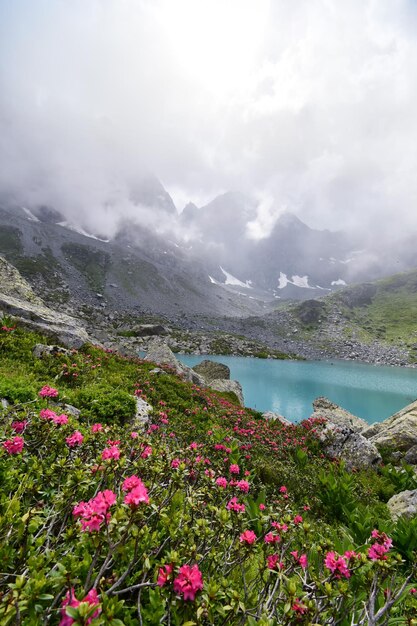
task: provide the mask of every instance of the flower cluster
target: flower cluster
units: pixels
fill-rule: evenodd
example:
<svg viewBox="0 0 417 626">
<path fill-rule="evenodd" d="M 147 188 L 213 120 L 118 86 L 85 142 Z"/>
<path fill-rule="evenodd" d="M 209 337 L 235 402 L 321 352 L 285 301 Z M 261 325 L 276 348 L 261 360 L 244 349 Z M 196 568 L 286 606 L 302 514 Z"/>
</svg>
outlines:
<svg viewBox="0 0 417 626">
<path fill-rule="evenodd" d="M 132 508 L 135 508 L 141 503 L 149 504 L 149 497 L 147 489 L 141 479 L 134 475 L 132 475 L 124 480 L 122 487 L 123 491 L 127 491 L 128 492 L 124 499 L 124 503 L 128 505 Z"/>
<path fill-rule="evenodd" d="M 3 446 L 8 453 L 8 454 L 12 455 L 21 453 L 23 449 L 24 445 L 24 440 L 21 436 L 16 436 L 11 439 L 7 440 L 3 442 Z"/>
<path fill-rule="evenodd" d="M 352 552 L 345 552 L 345 556 L 341 556 L 337 553 L 333 551 L 329 551 L 326 555 L 324 562 L 326 568 L 330 570 L 337 578 L 343 577 L 348 578 L 352 575 L 348 567 L 348 560 L 354 556 L 357 556 Z"/>
<path fill-rule="evenodd" d="M 66 438 L 66 442 L 69 447 L 75 447 L 81 445 L 84 439 L 84 437 L 81 433 L 81 432 L 77 430 L 71 435 Z"/>
<path fill-rule="evenodd" d="M 174 590 L 178 595 L 182 596 L 184 600 L 189 600 L 193 601 L 198 591 L 203 589 L 203 578 L 197 564 L 190 566 L 186 564 L 180 567 L 178 576 L 174 579 Z"/>
<path fill-rule="evenodd" d="M 92 532 L 99 531 L 103 522 L 108 523 L 111 517 L 109 510 L 112 505 L 116 502 L 116 494 L 110 490 L 104 490 L 91 499 L 87 502 L 81 502 L 74 507 L 72 512 L 74 517 L 79 517 L 81 520 L 82 530 Z"/>
<path fill-rule="evenodd" d="M 50 409 L 42 409 L 40 412 L 40 416 L 42 419 L 49 420 L 58 425 L 63 425 L 67 424 L 69 419 L 67 415 L 64 414 L 58 415 L 52 410 Z"/>
<path fill-rule="evenodd" d="M 58 626 L 70 626 L 76 622 L 73 618 L 67 615 L 66 608 L 67 606 L 77 608 L 82 603 L 86 603 L 92 607 L 97 607 L 93 614 L 84 622 L 87 625 L 91 623 L 93 619 L 99 616 L 101 612 L 100 603 L 96 589 L 91 589 L 83 600 L 79 601 L 75 595 L 73 587 L 66 595 L 61 606 L 61 619 Z"/>
<path fill-rule="evenodd" d="M 384 533 L 374 529 L 371 534 L 371 537 L 377 541 L 372 544 L 368 550 L 368 555 L 371 560 L 386 560 L 387 558 L 386 554 L 392 546 L 392 539 L 390 538 Z"/>
<path fill-rule="evenodd" d="M 56 398 L 59 394 L 58 390 L 52 387 L 46 385 L 42 387 L 42 388 L 38 393 L 38 395 L 42 398 Z"/>
</svg>

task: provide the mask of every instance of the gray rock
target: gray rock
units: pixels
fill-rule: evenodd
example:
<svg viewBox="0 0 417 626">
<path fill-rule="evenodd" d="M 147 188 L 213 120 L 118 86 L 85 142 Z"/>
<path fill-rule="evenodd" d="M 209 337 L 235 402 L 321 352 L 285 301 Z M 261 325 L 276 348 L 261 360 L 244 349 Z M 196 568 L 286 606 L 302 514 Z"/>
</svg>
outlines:
<svg viewBox="0 0 417 626">
<path fill-rule="evenodd" d="M 332 402 L 328 399 L 324 397 L 320 397 L 313 401 L 314 412 L 311 416 L 311 418 L 323 417 L 334 424 L 342 427 L 346 427 L 355 432 L 361 432 L 369 426 L 366 421 L 350 413 L 338 405 Z"/>
<path fill-rule="evenodd" d="M 409 464 L 412 465 L 417 465 L 417 445 L 414 445 L 407 451 L 404 457 L 404 461 Z"/>
<path fill-rule="evenodd" d="M 391 516 L 394 521 L 401 517 L 411 518 L 417 514 L 417 489 L 415 490 L 406 490 L 394 495 L 387 503 Z"/>
<path fill-rule="evenodd" d="M 8 399 L 2 398 L 1 398 L 0 402 L 3 409 L 6 409 L 9 405 L 8 401 L 6 400 Z"/>
<path fill-rule="evenodd" d="M 186 380 L 204 388 L 206 385 L 204 379 L 190 368 L 180 363 L 163 338 L 155 337 L 148 342 L 147 351 L 145 360 L 153 362 L 159 365 L 167 365 L 172 368 L 174 372 L 181 376 Z"/>
<path fill-rule="evenodd" d="M 283 425 L 288 426 L 292 424 L 291 422 L 281 415 L 271 411 L 267 411 L 262 414 L 263 418 L 269 421 L 280 421 Z"/>
<path fill-rule="evenodd" d="M 361 433 L 377 446 L 400 452 L 404 454 L 413 447 L 417 445 L 417 400 L 379 424 L 374 424 Z"/>
<path fill-rule="evenodd" d="M 209 360 L 205 360 L 191 368 L 206 380 L 207 384 L 216 379 L 230 380 L 230 368 L 227 366 L 219 362 Z"/>
<path fill-rule="evenodd" d="M 345 426 L 338 426 L 328 421 L 318 432 L 319 437 L 323 444 L 324 452 L 332 458 L 336 458 L 345 462 L 346 469 L 351 470 L 354 468 L 368 468 L 376 465 L 380 463 L 382 459 L 375 445 L 360 434 Z"/>
<path fill-rule="evenodd" d="M 136 397 L 136 413 L 134 419 L 134 424 L 141 426 L 145 425 L 149 422 L 149 418 L 154 408 L 147 402 L 140 397 Z"/>
<path fill-rule="evenodd" d="M 33 355 L 37 358 L 41 358 L 44 356 L 54 356 L 59 354 L 70 355 L 70 351 L 67 349 L 60 346 L 54 345 L 36 344 L 32 351 Z"/>
<path fill-rule="evenodd" d="M 244 400 L 242 388 L 238 381 L 221 379 L 217 379 L 210 382 L 209 386 L 213 389 L 220 392 L 231 392 L 235 394 L 241 406 L 244 406 Z"/>
<path fill-rule="evenodd" d="M 156 336 L 165 336 L 169 334 L 167 328 L 160 324 L 143 324 L 138 326 L 134 330 L 135 334 L 139 337 Z"/>
</svg>

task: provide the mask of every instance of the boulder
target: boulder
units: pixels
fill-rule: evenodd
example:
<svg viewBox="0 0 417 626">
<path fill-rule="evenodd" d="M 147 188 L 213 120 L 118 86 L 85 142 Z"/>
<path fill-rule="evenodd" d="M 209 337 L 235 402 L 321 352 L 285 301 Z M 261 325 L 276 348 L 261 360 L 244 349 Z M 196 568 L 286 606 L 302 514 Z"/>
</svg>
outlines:
<svg viewBox="0 0 417 626">
<path fill-rule="evenodd" d="M 60 354 L 66 355 L 70 355 L 71 353 L 69 350 L 60 346 L 54 345 L 36 344 L 32 351 L 33 355 L 37 358 L 41 358 L 44 356 L 54 356 Z"/>
<path fill-rule="evenodd" d="M 339 459 L 345 463 L 347 471 L 356 468 L 368 468 L 376 465 L 380 463 L 382 459 L 375 445 L 360 434 L 345 426 L 339 426 L 328 421 L 318 432 L 325 453 L 328 457 Z"/>
<path fill-rule="evenodd" d="M 314 412 L 311 416 L 311 418 L 323 417 L 334 424 L 342 427 L 346 427 L 355 432 L 361 432 L 369 426 L 366 421 L 350 413 L 346 410 L 324 397 L 320 397 L 313 401 Z"/>
<path fill-rule="evenodd" d="M 223 380 L 230 380 L 230 371 L 229 367 L 219 362 L 209 360 L 205 360 L 191 368 L 196 372 L 205 379 L 206 382 L 209 383 L 214 380 L 222 379 Z"/>
<path fill-rule="evenodd" d="M 292 425 L 292 423 L 284 417 L 279 414 L 276 413 L 271 411 L 267 411 L 262 414 L 263 418 L 269 421 L 278 421 L 282 423 L 283 425 L 288 426 Z"/>
<path fill-rule="evenodd" d="M 160 336 L 164 336 L 169 334 L 167 328 L 159 324 L 144 324 L 137 326 L 134 330 L 136 337 Z"/>
<path fill-rule="evenodd" d="M 234 393 L 238 400 L 241 406 L 244 406 L 244 400 L 242 388 L 239 382 L 234 380 L 216 379 L 210 382 L 209 386 L 213 389 L 220 392 L 230 392 Z"/>
<path fill-rule="evenodd" d="M 374 424 L 361 433 L 379 448 L 391 449 L 394 452 L 401 452 L 403 456 L 413 447 L 417 445 L 417 401 L 415 401 L 379 424 Z"/>
<path fill-rule="evenodd" d="M 147 424 L 149 420 L 149 417 L 153 410 L 153 408 L 150 404 L 140 397 L 136 397 L 136 413 L 134 419 L 134 424 L 139 426 L 143 426 Z"/>
<path fill-rule="evenodd" d="M 206 384 L 204 379 L 192 369 L 180 363 L 163 338 L 155 337 L 148 342 L 147 351 L 145 360 L 153 362 L 159 365 L 167 365 L 172 368 L 175 372 L 186 380 L 204 388 Z"/>
<path fill-rule="evenodd" d="M 394 495 L 387 503 L 391 516 L 394 521 L 401 517 L 411 518 L 417 514 L 417 489 L 415 490 L 406 490 Z"/>
<path fill-rule="evenodd" d="M 417 445 L 414 445 L 407 451 L 404 457 L 404 461 L 408 464 L 413 465 L 417 465 Z"/>
</svg>

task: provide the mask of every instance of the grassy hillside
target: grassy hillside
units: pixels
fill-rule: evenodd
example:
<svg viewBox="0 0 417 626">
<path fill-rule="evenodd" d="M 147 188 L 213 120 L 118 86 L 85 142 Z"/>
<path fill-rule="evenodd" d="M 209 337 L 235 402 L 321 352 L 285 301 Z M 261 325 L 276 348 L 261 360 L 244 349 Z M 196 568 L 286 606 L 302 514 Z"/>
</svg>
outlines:
<svg viewBox="0 0 417 626">
<path fill-rule="evenodd" d="M 0 413 L 0 624 L 5 625 L 71 624 L 154 625 L 286 625 L 417 624 L 417 604 L 413 587 L 417 536 L 417 521 L 391 523 L 385 503 L 396 491 L 417 486 L 413 470 L 389 467 L 348 474 L 340 464 L 325 457 L 318 438 L 321 420 L 286 426 L 264 420 L 258 413 L 238 406 L 220 394 L 195 387 L 168 371 L 137 359 L 129 359 L 92 347 L 35 358 L 32 349 L 43 337 L 14 328 L 12 320 L 3 320 L 0 336 L 0 397 L 8 399 Z M 136 397 L 154 407 L 146 424 L 135 419 Z"/>
</svg>

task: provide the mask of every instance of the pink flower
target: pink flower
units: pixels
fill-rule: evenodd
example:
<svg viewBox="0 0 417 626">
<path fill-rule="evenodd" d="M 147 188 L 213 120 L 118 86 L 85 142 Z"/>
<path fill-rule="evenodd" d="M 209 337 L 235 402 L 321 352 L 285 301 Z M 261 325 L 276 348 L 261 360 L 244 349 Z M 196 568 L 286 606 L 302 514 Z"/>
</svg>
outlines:
<svg viewBox="0 0 417 626">
<path fill-rule="evenodd" d="M 267 557 L 267 564 L 268 568 L 274 570 L 281 569 L 285 568 L 283 563 L 279 561 L 279 556 L 278 554 L 274 554 Z"/>
<path fill-rule="evenodd" d="M 69 447 L 74 447 L 82 444 L 82 443 L 84 439 L 83 435 L 77 430 L 70 436 L 66 438 L 66 442 Z"/>
<path fill-rule="evenodd" d="M 371 534 L 371 537 L 377 540 L 368 550 L 368 557 L 372 560 L 386 560 L 386 554 L 392 546 L 392 539 L 390 538 L 384 533 L 374 529 Z"/>
<path fill-rule="evenodd" d="M 93 619 L 99 616 L 101 612 L 100 604 L 97 592 L 95 589 L 91 589 L 81 602 L 76 598 L 73 587 L 66 595 L 61 605 L 61 618 L 59 626 L 70 626 L 75 623 L 74 619 L 67 615 L 66 608 L 68 606 L 76 608 L 82 603 L 86 602 L 92 606 L 97 606 L 97 610 L 93 614 L 85 623 L 87 625 L 91 623 Z"/>
<path fill-rule="evenodd" d="M 50 409 L 42 409 L 40 412 L 40 418 L 48 420 L 51 420 L 57 417 L 56 413 Z"/>
<path fill-rule="evenodd" d="M 249 483 L 245 480 L 241 480 L 237 482 L 237 485 L 236 485 L 239 490 L 245 493 L 248 493 L 250 488 L 250 487 Z"/>
<path fill-rule="evenodd" d="M 264 540 L 267 543 L 276 543 L 280 542 L 281 538 L 280 536 L 275 534 L 271 532 L 270 532 L 266 534 Z"/>
<path fill-rule="evenodd" d="M 22 420 L 24 421 L 16 421 L 12 422 L 11 426 L 14 431 L 15 432 L 19 434 L 23 432 L 24 432 L 25 429 L 27 425 L 27 420 Z"/>
<path fill-rule="evenodd" d="M 347 565 L 347 560 L 346 556 L 341 556 L 333 551 L 329 551 L 326 556 L 324 561 L 325 567 L 338 577 L 343 576 L 348 579 L 351 575 Z"/>
<path fill-rule="evenodd" d="M 21 436 L 16 436 L 11 439 L 7 440 L 3 442 L 3 446 L 6 450 L 8 454 L 12 455 L 21 453 L 23 449 L 24 445 L 24 440 Z"/>
<path fill-rule="evenodd" d="M 259 509 L 260 511 L 264 511 L 266 508 L 266 506 L 262 503 L 259 504 Z"/>
<path fill-rule="evenodd" d="M 139 504 L 143 502 L 143 503 L 148 504 L 149 500 L 148 492 L 144 484 L 140 480 L 140 484 L 136 486 L 126 495 L 124 499 L 124 503 L 128 505 L 132 508 L 136 508 Z"/>
<path fill-rule="evenodd" d="M 145 446 L 144 450 L 143 451 L 140 456 L 142 457 L 140 458 L 147 459 L 150 455 L 151 457 L 152 451 L 152 447 L 150 446 Z"/>
<path fill-rule="evenodd" d="M 226 508 L 229 510 L 232 510 L 236 512 L 244 512 L 245 510 L 245 505 L 243 504 L 239 504 L 236 497 L 233 497 L 228 503 Z"/>
<path fill-rule="evenodd" d="M 240 542 L 249 544 L 249 545 L 253 544 L 256 540 L 257 538 L 256 534 L 252 531 L 251 530 L 247 530 L 242 533 L 241 533 L 239 538 Z"/>
<path fill-rule="evenodd" d="M 298 598 L 296 598 L 291 608 L 293 611 L 301 615 L 302 615 L 308 612 L 308 610 L 307 606 L 301 603 L 300 602 Z"/>
<path fill-rule="evenodd" d="M 161 587 L 165 585 L 169 580 L 173 571 L 173 566 L 172 564 L 168 564 L 161 567 L 160 567 L 157 581 L 157 585 Z"/>
<path fill-rule="evenodd" d="M 191 567 L 188 565 L 184 565 L 179 569 L 179 573 L 174 582 L 174 591 L 179 595 L 183 596 L 184 600 L 189 600 L 193 601 L 198 591 L 203 589 L 203 582 L 202 575 L 197 564 L 196 564 Z"/>
<path fill-rule="evenodd" d="M 132 439 L 136 439 L 138 436 L 138 432 L 134 431 L 132 431 L 130 436 L 131 436 Z"/>
<path fill-rule="evenodd" d="M 132 476 L 126 478 L 123 483 L 122 486 L 122 490 L 125 491 L 129 491 L 138 486 L 143 484 L 140 478 L 139 479 L 136 475 L 132 475 Z"/>
<path fill-rule="evenodd" d="M 120 452 L 119 448 L 115 445 L 110 446 L 112 447 L 106 448 L 104 449 L 101 456 L 102 460 L 106 460 L 111 459 L 118 460 L 120 457 Z"/>
<path fill-rule="evenodd" d="M 100 423 L 94 423 L 91 427 L 91 432 L 93 433 L 97 433 L 103 431 L 103 425 Z"/>
<path fill-rule="evenodd" d="M 81 517 L 82 530 L 92 532 L 99 531 L 103 522 L 108 523 L 110 519 L 109 509 L 116 501 L 116 494 L 110 490 L 104 490 L 91 499 L 87 502 L 81 502 L 74 507 L 72 512 L 74 517 Z"/>
<path fill-rule="evenodd" d="M 41 390 L 39 391 L 38 395 L 42 398 L 46 398 L 46 397 L 50 398 L 57 397 L 59 393 L 57 389 L 47 386 L 43 386 Z"/>
<path fill-rule="evenodd" d="M 224 477 L 218 477 L 216 480 L 216 485 L 224 489 L 227 487 L 228 483 L 227 479 Z"/>
<path fill-rule="evenodd" d="M 58 425 L 65 425 L 68 423 L 69 419 L 67 415 L 63 414 L 59 415 L 57 415 L 54 417 L 52 419 L 53 422 Z"/>
<path fill-rule="evenodd" d="M 286 494 L 287 492 L 288 491 L 286 486 L 281 486 L 279 490 L 280 492 L 281 493 Z"/>
<path fill-rule="evenodd" d="M 238 465 L 236 464 L 231 464 L 229 468 L 230 473 L 234 474 L 238 474 L 240 473 L 240 469 Z"/>
<path fill-rule="evenodd" d="M 295 525 L 298 525 L 303 522 L 303 519 L 301 515 L 296 515 L 293 521 Z"/>
<path fill-rule="evenodd" d="M 181 460 L 177 458 L 176 458 L 171 461 L 171 466 L 173 469 L 177 469 L 181 463 Z"/>
<path fill-rule="evenodd" d="M 297 551 L 292 551 L 290 553 L 301 567 L 306 570 L 308 563 L 307 555 L 305 554 L 299 556 Z"/>
</svg>

